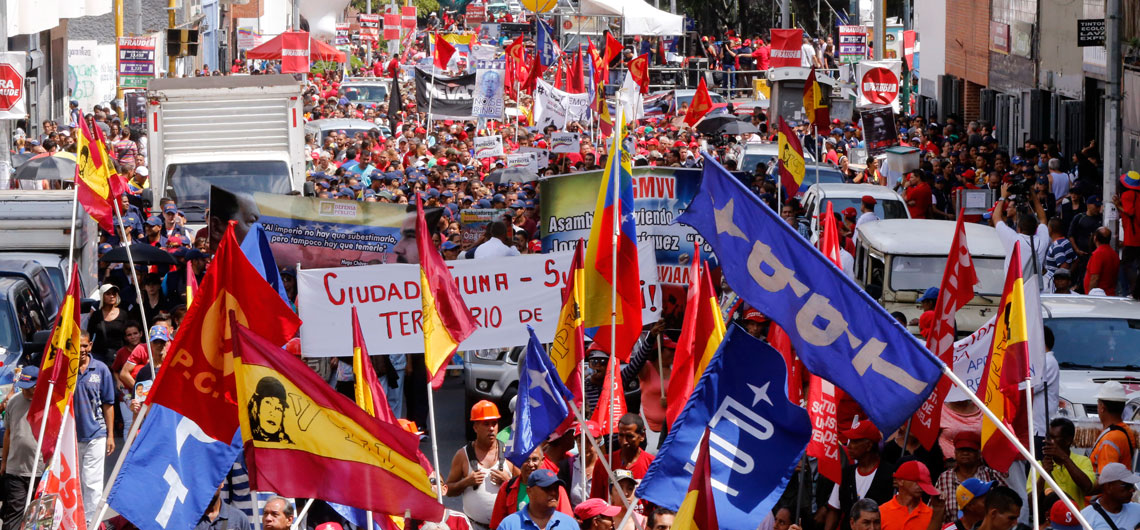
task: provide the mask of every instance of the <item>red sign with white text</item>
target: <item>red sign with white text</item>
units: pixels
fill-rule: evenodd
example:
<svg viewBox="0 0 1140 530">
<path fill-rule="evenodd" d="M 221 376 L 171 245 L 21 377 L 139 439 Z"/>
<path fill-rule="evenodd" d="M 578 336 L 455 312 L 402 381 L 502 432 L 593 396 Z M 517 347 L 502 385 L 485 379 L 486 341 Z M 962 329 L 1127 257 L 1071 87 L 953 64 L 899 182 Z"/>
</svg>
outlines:
<svg viewBox="0 0 1140 530">
<path fill-rule="evenodd" d="M 812 426 L 812 436 L 806 451 L 807 455 L 817 457 L 820 474 L 838 484 L 841 480 L 842 467 L 839 452 L 838 427 L 837 415 L 838 407 L 834 384 L 812 374 L 809 388 L 808 411 Z"/>
<path fill-rule="evenodd" d="M 397 13 L 387 13 L 383 15 L 383 36 L 384 40 L 398 40 L 400 37 L 400 15 Z"/>
<path fill-rule="evenodd" d="M 771 41 L 770 64 L 772 68 L 789 67 L 802 67 L 802 29 L 771 29 Z"/>
<path fill-rule="evenodd" d="M 12 64 L 0 62 L 0 111 L 11 111 L 24 98 L 24 92 L 23 77 Z"/>
<path fill-rule="evenodd" d="M 379 36 L 380 18 L 380 14 L 358 14 L 358 23 L 360 27 L 360 37 L 362 41 L 369 42 L 376 42 Z"/>
<path fill-rule="evenodd" d="M 282 73 L 308 73 L 310 69 L 310 38 L 308 32 L 284 32 L 282 36 Z"/>
<path fill-rule="evenodd" d="M 885 68 L 874 68 L 867 71 L 860 80 L 860 89 L 863 96 L 871 105 L 890 105 L 894 103 L 898 95 L 899 89 L 899 78 L 892 70 Z"/>
</svg>

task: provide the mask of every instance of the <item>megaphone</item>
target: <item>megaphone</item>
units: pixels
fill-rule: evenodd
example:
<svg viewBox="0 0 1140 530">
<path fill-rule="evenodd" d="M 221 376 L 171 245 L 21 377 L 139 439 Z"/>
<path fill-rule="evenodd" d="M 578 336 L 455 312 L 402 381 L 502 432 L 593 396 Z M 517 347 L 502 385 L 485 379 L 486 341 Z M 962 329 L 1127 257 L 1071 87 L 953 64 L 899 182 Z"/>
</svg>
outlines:
<svg viewBox="0 0 1140 530">
<path fill-rule="evenodd" d="M 331 41 L 335 36 L 337 15 L 343 12 L 350 0 L 300 0 L 300 13 L 309 22 L 309 32 L 314 37 L 326 41 Z"/>
</svg>

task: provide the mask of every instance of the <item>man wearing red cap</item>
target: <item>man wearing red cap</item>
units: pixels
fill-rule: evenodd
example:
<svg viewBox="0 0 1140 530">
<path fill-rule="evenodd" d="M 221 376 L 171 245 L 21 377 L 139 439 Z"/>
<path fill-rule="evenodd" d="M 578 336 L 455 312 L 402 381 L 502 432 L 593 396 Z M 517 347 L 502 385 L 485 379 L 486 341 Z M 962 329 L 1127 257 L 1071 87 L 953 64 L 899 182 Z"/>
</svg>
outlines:
<svg viewBox="0 0 1140 530">
<path fill-rule="evenodd" d="M 875 198 L 869 195 L 864 195 L 861 199 L 861 212 L 855 223 L 855 234 L 853 237 L 854 241 L 858 242 L 858 233 L 857 229 L 864 223 L 879 220 L 879 218 L 874 211 L 877 201 Z"/>
<path fill-rule="evenodd" d="M 743 325 L 746 331 L 755 338 L 766 339 L 769 325 L 769 320 L 765 315 L 755 308 L 749 308 L 744 315 Z"/>
<path fill-rule="evenodd" d="M 850 530 L 850 521 L 847 517 L 856 501 L 866 498 L 873 500 L 881 505 L 893 497 L 893 471 L 889 463 L 883 462 L 879 453 L 878 442 L 883 438 L 878 429 L 871 421 L 864 419 L 852 424 L 851 428 L 839 433 L 841 438 L 848 438 L 847 451 L 849 458 L 855 464 L 849 464 L 843 468 L 841 483 L 833 487 L 828 503 L 832 509 L 828 515 L 825 530 L 833 530 L 838 526 L 843 530 Z"/>
<path fill-rule="evenodd" d="M 601 499 L 595 498 L 591 498 L 578 505 L 574 510 L 574 514 L 581 526 L 579 527 L 585 530 L 608 530 L 614 527 L 615 523 L 613 519 L 621 510 L 620 507 L 611 505 Z"/>
<path fill-rule="evenodd" d="M 893 474 L 898 486 L 898 493 L 889 501 L 880 506 L 882 530 L 925 530 L 930 523 L 934 511 L 922 501 L 922 494 L 938 495 L 939 491 L 932 485 L 929 471 L 925 465 L 914 460 L 903 463 Z"/>
<path fill-rule="evenodd" d="M 995 471 L 982 463 L 980 450 L 981 440 L 980 433 L 976 431 L 961 431 L 954 437 L 954 462 L 951 468 L 941 474 L 936 482 L 936 488 L 945 507 L 943 518 L 944 523 L 952 522 L 960 507 L 956 496 L 958 487 L 961 483 L 970 478 L 975 478 L 983 482 L 997 481 L 998 484 L 1005 485 L 1004 479 Z"/>
</svg>

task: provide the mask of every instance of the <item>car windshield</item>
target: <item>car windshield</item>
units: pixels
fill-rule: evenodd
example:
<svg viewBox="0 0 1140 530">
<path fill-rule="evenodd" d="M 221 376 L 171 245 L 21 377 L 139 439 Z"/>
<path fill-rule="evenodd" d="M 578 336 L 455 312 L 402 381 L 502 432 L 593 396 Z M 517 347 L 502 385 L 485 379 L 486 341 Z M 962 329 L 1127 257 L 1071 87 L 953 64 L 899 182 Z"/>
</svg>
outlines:
<svg viewBox="0 0 1140 530">
<path fill-rule="evenodd" d="M 353 85 L 344 87 L 345 93 L 345 97 L 351 102 L 382 102 L 386 101 L 388 92 L 386 85 Z"/>
<path fill-rule="evenodd" d="M 367 136 L 369 132 L 377 129 L 373 128 L 363 129 L 365 128 L 336 128 L 332 129 L 326 129 L 321 131 L 321 139 L 322 141 L 334 132 L 338 134 L 343 133 L 348 138 L 353 138 L 357 135 Z"/>
<path fill-rule="evenodd" d="M 914 256 L 896 255 L 891 260 L 891 271 L 890 286 L 892 291 L 924 291 L 930 287 L 939 286 L 946 266 L 947 256 Z M 975 292 L 980 295 L 998 295 L 1002 294 L 1004 277 L 1003 266 L 1003 258 L 974 257 L 973 261 L 980 284 L 975 287 Z"/>
<path fill-rule="evenodd" d="M 1140 343 L 1140 319 L 1108 318 L 1046 318 L 1043 323 L 1052 330 L 1055 341 L 1053 350 L 1061 368 L 1085 368 L 1103 370 L 1122 370 L 1133 371 L 1140 370 L 1140 352 L 1135 345 Z"/>
<path fill-rule="evenodd" d="M 886 199 L 878 199 L 874 208 L 874 212 L 879 219 L 887 219 L 906 218 L 907 214 L 905 206 L 901 201 Z M 828 197 L 823 201 L 823 207 L 826 208 L 826 202 L 830 201 L 833 205 L 833 212 L 840 212 L 849 207 L 853 208 L 859 212 L 861 208 L 861 198 L 857 197 L 832 198 Z"/>
<path fill-rule="evenodd" d="M 66 293 L 66 282 L 64 278 L 64 274 L 62 269 L 58 267 L 49 267 L 45 265 L 45 269 L 48 273 L 50 279 L 57 293 Z"/>
<path fill-rule="evenodd" d="M 208 205 L 211 184 L 238 193 L 265 192 L 275 194 L 288 194 L 291 190 L 291 177 L 289 167 L 284 161 L 225 161 L 174 165 L 170 167 L 167 182 L 167 194 L 185 214 L 188 220 L 194 222 L 202 222 L 205 217 L 205 210 Z"/>
<path fill-rule="evenodd" d="M 0 330 L 0 350 L 6 350 L 6 352 L 0 351 L 0 354 L 20 351 L 21 347 L 21 337 L 14 324 L 12 316 L 5 313 L 11 310 L 10 305 L 4 300 L 0 298 Z"/>
<path fill-rule="evenodd" d="M 775 149 L 770 153 L 746 153 L 742 155 L 738 170 L 752 174 L 757 167 L 762 164 L 767 165 L 769 161 L 777 156 Z M 841 173 L 834 172 L 841 177 L 837 180 L 824 180 L 824 171 L 821 170 L 821 182 L 834 182 L 839 183 L 843 182 Z M 814 184 L 814 169 L 809 169 L 809 175 L 805 177 L 805 183 L 810 182 Z M 814 162 L 814 158 L 809 154 L 804 153 L 806 162 Z"/>
</svg>

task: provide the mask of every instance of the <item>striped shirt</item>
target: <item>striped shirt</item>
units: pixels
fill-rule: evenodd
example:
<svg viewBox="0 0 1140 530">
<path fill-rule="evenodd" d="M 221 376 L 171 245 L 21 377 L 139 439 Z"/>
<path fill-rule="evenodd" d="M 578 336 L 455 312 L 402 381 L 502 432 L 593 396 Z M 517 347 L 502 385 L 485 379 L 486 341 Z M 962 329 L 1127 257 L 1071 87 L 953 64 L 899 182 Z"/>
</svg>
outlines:
<svg viewBox="0 0 1140 530">
<path fill-rule="evenodd" d="M 1076 261 L 1077 257 L 1076 253 L 1070 241 L 1065 238 L 1060 238 L 1051 242 L 1047 248 L 1046 252 L 1044 268 L 1047 273 L 1055 272 L 1059 268 L 1066 264 L 1070 264 Z"/>
<path fill-rule="evenodd" d="M 633 353 L 628 364 L 621 368 L 620 374 L 626 390 L 630 390 L 638 386 L 638 375 L 647 360 L 654 351 L 648 338 L 648 334 L 642 334 L 635 345 Z M 592 383 L 590 378 L 586 378 L 584 388 L 586 403 L 586 411 L 585 416 L 589 419 L 601 395 L 604 385 Z"/>
<path fill-rule="evenodd" d="M 943 523 L 952 522 L 957 516 L 959 509 L 956 493 L 960 482 L 953 467 L 941 473 L 934 487 L 939 490 L 945 509 L 943 517 Z M 1000 485 L 1005 485 L 1005 476 L 989 467 L 981 464 L 972 477 L 984 482 L 996 481 Z"/>
</svg>

